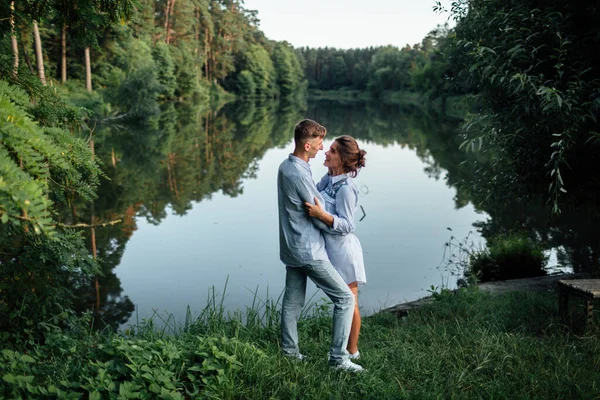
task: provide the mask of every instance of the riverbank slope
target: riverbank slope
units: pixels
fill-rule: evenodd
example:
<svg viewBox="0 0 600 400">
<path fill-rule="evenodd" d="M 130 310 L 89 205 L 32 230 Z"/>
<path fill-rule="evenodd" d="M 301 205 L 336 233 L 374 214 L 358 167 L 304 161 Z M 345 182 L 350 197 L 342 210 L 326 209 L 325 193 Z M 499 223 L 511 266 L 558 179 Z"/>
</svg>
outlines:
<svg viewBox="0 0 600 400">
<path fill-rule="evenodd" d="M 391 313 L 380 313 L 364 319 L 360 342 L 361 358 L 358 362 L 368 369 L 366 373 L 356 375 L 329 369 L 326 356 L 331 339 L 331 315 L 327 306 L 318 304 L 312 308 L 310 317 L 302 319 L 299 325 L 300 348 L 309 361 L 301 362 L 282 357 L 279 339 L 279 307 L 275 301 L 262 303 L 254 308 L 227 318 L 218 304 L 212 304 L 199 319 L 182 327 L 168 326 L 158 331 L 150 324 L 123 334 L 90 333 L 87 328 L 49 331 L 45 342 L 20 351 L 5 350 L 0 353 L 0 398 L 82 398 L 195 398 L 250 399 L 279 398 L 331 399 L 512 398 L 546 399 L 551 398 L 597 398 L 600 379 L 598 374 L 600 347 L 598 323 L 584 336 L 578 336 L 565 329 L 558 317 L 556 295 L 544 290 L 509 290 L 492 294 L 476 287 L 454 291 L 442 291 L 433 295 L 433 300 L 410 313 L 407 318 L 398 318 Z"/>
</svg>

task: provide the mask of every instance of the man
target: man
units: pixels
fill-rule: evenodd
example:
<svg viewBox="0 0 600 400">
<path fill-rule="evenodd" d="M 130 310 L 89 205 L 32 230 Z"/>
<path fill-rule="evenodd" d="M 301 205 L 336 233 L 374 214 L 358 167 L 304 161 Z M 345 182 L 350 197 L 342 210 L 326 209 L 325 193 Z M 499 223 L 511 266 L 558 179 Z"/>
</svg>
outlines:
<svg viewBox="0 0 600 400">
<path fill-rule="evenodd" d="M 323 149 L 323 139 L 326 134 L 326 129 L 314 121 L 306 119 L 301 121 L 295 126 L 294 133 L 295 150 L 280 166 L 278 173 L 278 193 L 280 252 L 281 261 L 286 265 L 286 283 L 282 306 L 282 347 L 285 355 L 303 360 L 304 356 L 299 352 L 298 343 L 297 321 L 305 301 L 307 277 L 311 279 L 334 303 L 332 341 L 329 356 L 329 364 L 333 367 L 355 372 L 363 371 L 362 366 L 352 363 L 348 358 L 347 345 L 354 309 L 354 297 L 351 291 L 329 261 L 320 229 L 325 230 L 331 229 L 318 219 L 309 217 L 304 207 L 305 202 L 313 202 L 315 197 L 323 204 L 322 198 L 315 186 L 308 161 Z"/>
</svg>

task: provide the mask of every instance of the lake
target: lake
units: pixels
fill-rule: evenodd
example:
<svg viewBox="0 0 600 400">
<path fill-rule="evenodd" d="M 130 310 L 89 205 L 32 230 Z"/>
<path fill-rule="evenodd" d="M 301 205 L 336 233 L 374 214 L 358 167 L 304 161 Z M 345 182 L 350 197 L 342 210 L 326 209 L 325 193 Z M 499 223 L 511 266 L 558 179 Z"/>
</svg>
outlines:
<svg viewBox="0 0 600 400">
<path fill-rule="evenodd" d="M 363 247 L 368 283 L 360 288 L 360 306 L 365 314 L 402 302 L 426 296 L 431 287 L 455 286 L 457 279 L 442 267 L 446 244 L 452 236 L 458 241 L 468 236 L 476 243 L 484 244 L 473 224 L 489 218 L 463 199 L 448 179 L 447 166 L 458 153 L 453 136 L 460 120 L 432 116 L 416 108 L 372 103 L 342 103 L 321 101 L 297 105 L 233 103 L 213 110 L 180 109 L 172 106 L 146 126 L 106 126 L 98 130 L 95 153 L 103 160 L 108 179 L 103 182 L 93 209 L 82 205 L 79 214 L 91 213 L 95 221 L 123 220 L 119 225 L 96 229 L 96 244 L 104 273 L 98 280 L 102 312 L 109 324 L 126 324 L 150 317 L 155 312 L 183 321 L 188 305 L 193 314 L 198 314 L 206 304 L 211 288 L 220 296 L 227 284 L 224 303 L 228 311 L 243 309 L 251 304 L 256 293 L 259 299 L 278 298 L 283 290 L 285 269 L 279 258 L 276 176 L 278 167 L 293 149 L 293 124 L 303 117 L 314 118 L 329 129 L 324 144 L 325 151 L 337 135 L 348 134 L 357 138 L 361 147 L 367 151 L 367 164 L 356 179 L 361 192 L 356 231 Z M 310 162 L 315 182 L 326 173 L 323 150 Z M 325 296 L 310 283 L 308 295 L 315 301 Z M 82 303 L 93 303 L 94 292 L 81 291 Z"/>
</svg>

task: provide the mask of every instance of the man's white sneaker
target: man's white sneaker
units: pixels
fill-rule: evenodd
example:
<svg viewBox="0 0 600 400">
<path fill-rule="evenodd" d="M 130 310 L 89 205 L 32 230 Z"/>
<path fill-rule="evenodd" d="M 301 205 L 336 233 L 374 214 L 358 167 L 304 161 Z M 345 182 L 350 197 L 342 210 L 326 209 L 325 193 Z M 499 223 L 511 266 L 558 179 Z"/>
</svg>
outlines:
<svg viewBox="0 0 600 400">
<path fill-rule="evenodd" d="M 348 359 L 341 363 L 334 365 L 332 365 L 333 368 L 347 371 L 352 372 L 366 372 L 366 369 L 359 365 L 354 363 Z"/>
<path fill-rule="evenodd" d="M 359 353 L 358 349 L 356 353 L 349 353 L 349 359 L 359 359 L 360 357 L 360 351 Z M 330 352 L 327 353 L 327 357 L 329 360 L 330 356 Z"/>
</svg>

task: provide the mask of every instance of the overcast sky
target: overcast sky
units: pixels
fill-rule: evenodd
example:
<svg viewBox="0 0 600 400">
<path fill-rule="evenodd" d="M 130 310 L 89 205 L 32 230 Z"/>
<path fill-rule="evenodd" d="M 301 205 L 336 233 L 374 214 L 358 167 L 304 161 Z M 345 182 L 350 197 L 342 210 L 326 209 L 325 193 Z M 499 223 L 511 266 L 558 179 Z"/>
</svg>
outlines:
<svg viewBox="0 0 600 400">
<path fill-rule="evenodd" d="M 261 29 L 269 39 L 281 41 L 286 40 L 295 47 L 307 46 L 315 47 L 359 48 L 392 44 L 399 47 L 409 44 L 420 43 L 423 37 L 439 24 L 447 22 L 448 14 L 439 15 L 433 11 L 434 0 L 256 0 L 244 0 L 245 9 L 257 10 Z M 443 0 L 441 4 L 448 6 L 451 0 Z"/>
</svg>

